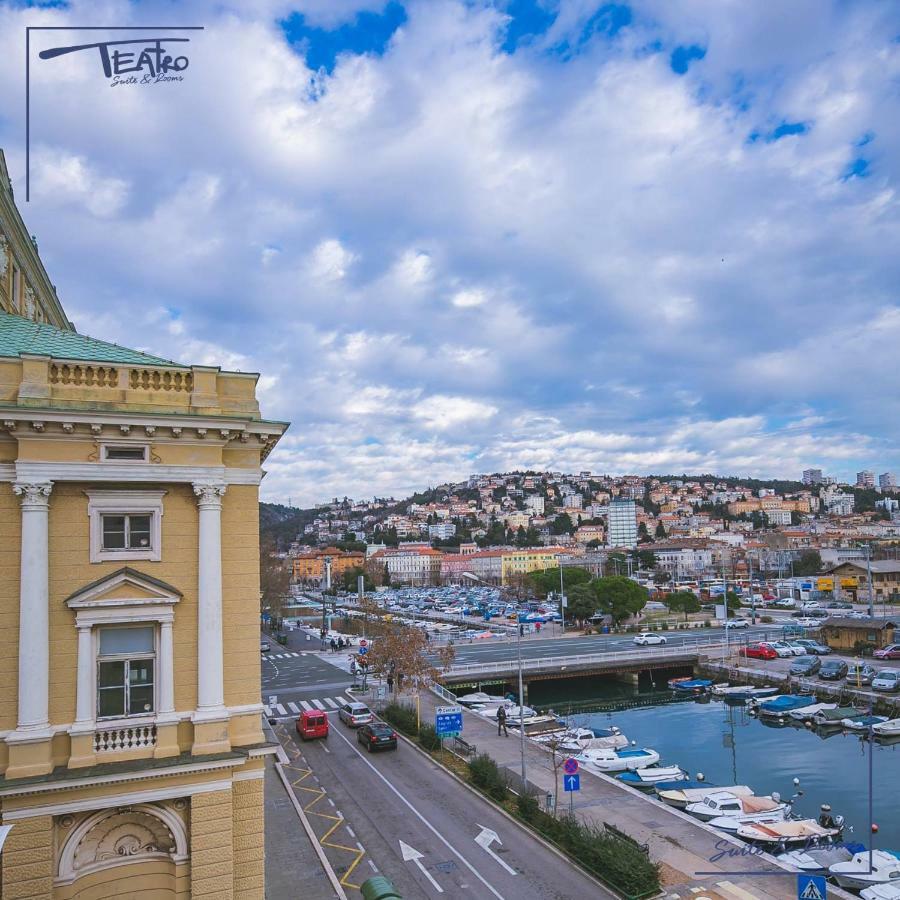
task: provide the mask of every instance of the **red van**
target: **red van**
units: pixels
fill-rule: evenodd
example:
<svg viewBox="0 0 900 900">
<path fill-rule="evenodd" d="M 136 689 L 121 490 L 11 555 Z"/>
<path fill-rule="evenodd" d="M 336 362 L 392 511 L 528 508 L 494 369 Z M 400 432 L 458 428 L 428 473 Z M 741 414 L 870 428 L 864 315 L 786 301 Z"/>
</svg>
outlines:
<svg viewBox="0 0 900 900">
<path fill-rule="evenodd" d="M 327 738 L 329 730 L 328 716 L 325 712 L 317 710 L 310 710 L 302 713 L 296 724 L 297 731 L 302 740 L 306 740 L 320 738 Z"/>
</svg>

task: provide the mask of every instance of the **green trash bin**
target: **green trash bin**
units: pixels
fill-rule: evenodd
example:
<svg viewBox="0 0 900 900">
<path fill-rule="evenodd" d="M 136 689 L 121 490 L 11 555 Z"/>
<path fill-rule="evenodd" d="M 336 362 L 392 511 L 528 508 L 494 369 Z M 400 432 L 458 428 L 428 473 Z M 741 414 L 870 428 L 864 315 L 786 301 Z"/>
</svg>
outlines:
<svg viewBox="0 0 900 900">
<path fill-rule="evenodd" d="M 384 876 L 378 875 L 370 878 L 362 884 L 360 889 L 364 900 L 403 900 L 390 880 Z"/>
</svg>

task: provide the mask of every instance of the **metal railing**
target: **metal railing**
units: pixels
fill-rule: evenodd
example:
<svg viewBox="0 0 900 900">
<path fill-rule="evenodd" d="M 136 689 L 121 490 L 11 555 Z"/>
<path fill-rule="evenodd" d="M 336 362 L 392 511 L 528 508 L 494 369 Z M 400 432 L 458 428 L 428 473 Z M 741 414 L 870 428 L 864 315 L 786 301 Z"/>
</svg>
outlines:
<svg viewBox="0 0 900 900">
<path fill-rule="evenodd" d="M 725 646 L 722 639 L 703 641 L 699 640 L 670 647 L 573 655 L 542 657 L 522 660 L 523 671 L 538 671 L 544 669 L 557 669 L 603 663 L 614 664 L 650 661 L 661 659 L 678 659 L 698 656 L 701 650 Z M 497 662 L 459 664 L 451 666 L 444 674 L 448 676 L 463 675 L 471 673 L 482 673 L 503 672 L 518 669 L 515 658 Z"/>
</svg>

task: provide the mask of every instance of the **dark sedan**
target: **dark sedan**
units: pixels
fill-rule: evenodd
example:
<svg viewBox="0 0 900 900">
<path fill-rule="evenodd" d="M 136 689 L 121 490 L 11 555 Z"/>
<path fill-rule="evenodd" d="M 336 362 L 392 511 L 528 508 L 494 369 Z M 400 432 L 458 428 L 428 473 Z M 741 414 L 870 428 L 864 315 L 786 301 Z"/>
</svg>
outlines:
<svg viewBox="0 0 900 900">
<path fill-rule="evenodd" d="M 804 647 L 807 653 L 819 656 L 832 654 L 832 649 L 828 646 L 811 639 L 799 639 L 792 642 Z"/>
<path fill-rule="evenodd" d="M 826 660 L 822 665 L 819 671 L 819 678 L 825 680 L 837 680 L 845 678 L 848 673 L 848 664 L 840 660 Z"/>
<path fill-rule="evenodd" d="M 368 751 L 397 749 L 397 734 L 390 726 L 379 722 L 374 722 L 363 726 L 357 731 L 358 741 L 366 747 Z"/>
<path fill-rule="evenodd" d="M 790 674 L 795 675 L 812 675 L 820 670 L 822 663 L 818 656 L 812 655 L 808 655 L 797 658 L 793 661 L 789 670 Z"/>
</svg>

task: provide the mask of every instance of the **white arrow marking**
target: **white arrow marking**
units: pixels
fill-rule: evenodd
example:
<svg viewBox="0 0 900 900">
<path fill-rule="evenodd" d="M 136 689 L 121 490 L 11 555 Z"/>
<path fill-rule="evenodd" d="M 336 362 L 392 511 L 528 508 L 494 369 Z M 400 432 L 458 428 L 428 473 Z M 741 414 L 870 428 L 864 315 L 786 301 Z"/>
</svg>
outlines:
<svg viewBox="0 0 900 900">
<path fill-rule="evenodd" d="M 498 863 L 508 872 L 514 876 L 518 873 L 495 853 L 491 848 L 491 844 L 495 841 L 502 846 L 502 842 L 496 832 L 484 826 L 477 825 L 482 830 L 474 839 L 476 843 L 480 846 Z"/>
<path fill-rule="evenodd" d="M 444 893 L 441 887 L 428 870 L 427 870 L 422 862 L 423 854 L 401 840 L 399 841 L 402 857 L 404 861 L 414 861 L 421 871 L 439 893 Z"/>
</svg>

